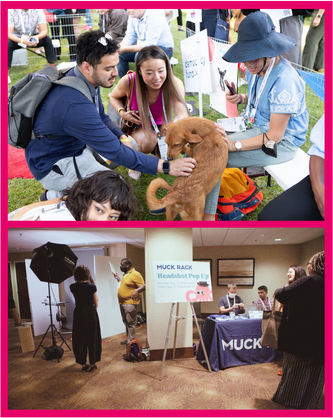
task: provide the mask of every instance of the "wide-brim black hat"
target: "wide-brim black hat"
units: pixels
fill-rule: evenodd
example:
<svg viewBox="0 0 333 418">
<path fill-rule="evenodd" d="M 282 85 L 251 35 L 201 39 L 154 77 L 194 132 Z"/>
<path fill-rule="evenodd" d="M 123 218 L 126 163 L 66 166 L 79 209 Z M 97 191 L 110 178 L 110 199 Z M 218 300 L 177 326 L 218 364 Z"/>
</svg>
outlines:
<svg viewBox="0 0 333 418">
<path fill-rule="evenodd" d="M 268 14 L 263 12 L 258 11 L 250 14 L 243 20 L 239 26 L 238 33 L 238 41 L 233 45 L 229 49 L 223 56 L 224 60 L 235 63 L 250 61 L 265 57 L 274 57 L 280 55 L 289 50 L 296 45 L 295 40 L 287 36 L 275 31 L 275 27 L 272 20 Z"/>
</svg>

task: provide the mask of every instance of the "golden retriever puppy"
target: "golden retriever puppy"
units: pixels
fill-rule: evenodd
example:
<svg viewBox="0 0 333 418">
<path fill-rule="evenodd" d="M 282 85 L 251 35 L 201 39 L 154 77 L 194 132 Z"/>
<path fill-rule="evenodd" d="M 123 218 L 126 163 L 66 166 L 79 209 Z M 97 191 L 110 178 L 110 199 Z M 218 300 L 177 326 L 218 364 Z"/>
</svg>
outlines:
<svg viewBox="0 0 333 418">
<path fill-rule="evenodd" d="M 160 178 L 153 180 L 148 187 L 146 194 L 147 204 L 150 210 L 158 210 L 166 207 L 166 220 L 173 220 L 178 213 L 182 220 L 202 220 L 204 215 L 204 210 L 206 197 L 216 185 L 221 177 L 226 166 L 228 158 L 228 146 L 216 129 L 214 122 L 202 118 L 188 117 L 180 120 L 176 123 L 171 123 L 166 126 L 166 142 L 168 146 L 168 150 L 167 155 L 168 159 L 176 159 L 180 153 L 185 153 L 196 160 L 197 164 L 191 175 L 187 177 L 177 177 L 172 187 L 164 180 Z M 156 191 L 161 187 L 169 192 L 164 198 L 160 199 L 156 198 Z"/>
</svg>

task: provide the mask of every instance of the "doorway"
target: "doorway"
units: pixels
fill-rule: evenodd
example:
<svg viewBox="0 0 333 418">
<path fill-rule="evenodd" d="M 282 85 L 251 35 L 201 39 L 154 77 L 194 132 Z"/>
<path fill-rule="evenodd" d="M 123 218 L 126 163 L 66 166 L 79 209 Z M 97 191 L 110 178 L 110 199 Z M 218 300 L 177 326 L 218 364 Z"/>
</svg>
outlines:
<svg viewBox="0 0 333 418">
<path fill-rule="evenodd" d="M 25 320 L 31 320 L 31 315 L 29 295 L 28 288 L 26 272 L 25 262 L 15 262 L 15 267 L 17 284 L 18 294 L 19 307 L 20 317 Z"/>
</svg>

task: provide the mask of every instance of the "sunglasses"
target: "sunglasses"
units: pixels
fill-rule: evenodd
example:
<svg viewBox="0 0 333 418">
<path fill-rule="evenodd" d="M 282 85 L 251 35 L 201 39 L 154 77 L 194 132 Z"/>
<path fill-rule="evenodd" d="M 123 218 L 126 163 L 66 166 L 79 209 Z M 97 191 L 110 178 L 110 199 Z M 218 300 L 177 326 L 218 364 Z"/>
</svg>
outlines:
<svg viewBox="0 0 333 418">
<path fill-rule="evenodd" d="M 106 34 L 98 39 L 94 44 L 88 53 L 85 57 L 85 62 L 87 58 L 88 57 L 95 47 L 97 43 L 100 43 L 104 47 L 108 45 L 108 40 L 111 41 L 113 39 L 111 35 L 107 33 L 108 34 Z"/>
<path fill-rule="evenodd" d="M 245 66 L 251 67 L 255 67 L 257 62 L 260 60 L 258 58 L 257 60 L 251 61 L 247 61 L 243 63 Z"/>
</svg>

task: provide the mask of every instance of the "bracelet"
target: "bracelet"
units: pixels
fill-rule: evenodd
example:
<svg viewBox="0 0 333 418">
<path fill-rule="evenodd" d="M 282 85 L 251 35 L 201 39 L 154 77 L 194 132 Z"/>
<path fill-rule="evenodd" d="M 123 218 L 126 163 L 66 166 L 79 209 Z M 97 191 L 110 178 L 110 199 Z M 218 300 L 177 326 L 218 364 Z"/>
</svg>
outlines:
<svg viewBox="0 0 333 418">
<path fill-rule="evenodd" d="M 123 110 L 125 110 L 124 107 L 119 107 L 118 109 L 118 113 L 120 116 L 120 111 Z"/>
<path fill-rule="evenodd" d="M 241 101 L 237 103 L 239 104 L 237 105 L 241 105 L 244 101 L 244 97 L 241 93 L 240 95 L 241 97 Z"/>
<path fill-rule="evenodd" d="M 130 139 L 126 138 L 124 138 L 120 140 L 122 143 L 130 143 L 131 142 Z"/>
</svg>

